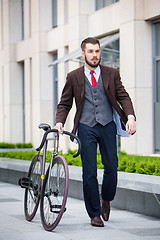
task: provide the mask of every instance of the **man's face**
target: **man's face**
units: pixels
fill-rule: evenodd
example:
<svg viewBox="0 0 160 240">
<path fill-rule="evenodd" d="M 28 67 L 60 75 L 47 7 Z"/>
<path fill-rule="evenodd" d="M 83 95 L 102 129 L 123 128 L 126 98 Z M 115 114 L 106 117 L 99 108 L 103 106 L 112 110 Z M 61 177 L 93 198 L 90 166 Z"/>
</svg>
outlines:
<svg viewBox="0 0 160 240">
<path fill-rule="evenodd" d="M 88 68 L 90 68 L 94 69 L 99 65 L 100 61 L 100 48 L 98 44 L 94 44 L 88 43 L 85 45 L 85 49 L 82 53 L 83 58 L 84 57 L 86 64 L 87 66 L 88 64 Z"/>
</svg>

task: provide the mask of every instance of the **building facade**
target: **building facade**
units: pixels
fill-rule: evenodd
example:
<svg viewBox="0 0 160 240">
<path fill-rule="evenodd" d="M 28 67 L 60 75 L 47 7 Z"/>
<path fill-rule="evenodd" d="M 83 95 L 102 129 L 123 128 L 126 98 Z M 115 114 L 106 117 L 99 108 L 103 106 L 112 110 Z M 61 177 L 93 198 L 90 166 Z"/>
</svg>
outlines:
<svg viewBox="0 0 160 240">
<path fill-rule="evenodd" d="M 160 40 L 160 0 L 154 0 L 44 0 L 0 0 L 0 142 L 32 142 L 35 148 L 39 145 L 43 133 L 38 128 L 39 123 L 46 122 L 53 126 L 55 117 L 56 108 L 62 90 L 65 83 L 67 72 L 72 70 L 83 64 L 80 54 L 80 44 L 83 39 L 89 36 L 97 37 L 101 42 L 102 50 L 102 64 L 111 66 L 119 69 L 122 80 L 132 99 L 135 108 L 137 119 L 137 133 L 129 139 L 121 138 L 121 149 L 128 153 L 141 154 L 153 154 L 160 151 Z M 73 106 L 65 126 L 66 130 L 71 131 L 73 124 L 73 119 L 75 107 Z M 74 146 L 70 142 L 63 138 L 61 142 L 61 148 L 66 149 Z"/>
</svg>

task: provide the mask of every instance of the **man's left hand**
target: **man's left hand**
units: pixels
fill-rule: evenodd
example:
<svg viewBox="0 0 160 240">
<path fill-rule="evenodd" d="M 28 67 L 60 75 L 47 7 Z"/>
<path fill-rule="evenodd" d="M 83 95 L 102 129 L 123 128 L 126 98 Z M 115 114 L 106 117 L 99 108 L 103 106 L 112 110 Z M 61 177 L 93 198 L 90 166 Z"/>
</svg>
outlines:
<svg viewBox="0 0 160 240">
<path fill-rule="evenodd" d="M 126 125 L 126 130 L 128 133 L 129 134 L 134 134 L 136 131 L 136 125 L 135 121 L 133 117 L 129 117 L 127 122 Z"/>
</svg>

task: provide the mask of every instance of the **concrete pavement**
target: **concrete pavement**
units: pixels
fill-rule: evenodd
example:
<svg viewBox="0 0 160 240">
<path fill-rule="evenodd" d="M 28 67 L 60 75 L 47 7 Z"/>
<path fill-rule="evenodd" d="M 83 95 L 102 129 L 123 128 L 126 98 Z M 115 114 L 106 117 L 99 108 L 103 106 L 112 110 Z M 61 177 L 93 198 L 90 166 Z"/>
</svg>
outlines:
<svg viewBox="0 0 160 240">
<path fill-rule="evenodd" d="M 57 228 L 52 232 L 48 232 L 44 230 L 41 224 L 39 211 L 35 218 L 32 222 L 27 222 L 24 217 L 23 206 L 23 200 L 24 190 L 19 187 L 19 186 L 2 182 L 0 182 L 0 240 L 45 240 L 43 239 L 52 240 L 50 239 L 59 240 L 90 240 L 88 239 L 97 240 L 103 239 L 114 240 L 145 240 L 150 240 L 148 239 L 156 240 L 160 240 L 160 221 L 159 219 L 121 210 L 112 209 L 110 218 L 110 222 L 105 222 L 105 228 L 98 228 L 90 226 L 90 221 L 86 213 L 83 201 L 71 198 L 68 198 L 67 205 L 67 210 L 64 214 Z"/>
</svg>

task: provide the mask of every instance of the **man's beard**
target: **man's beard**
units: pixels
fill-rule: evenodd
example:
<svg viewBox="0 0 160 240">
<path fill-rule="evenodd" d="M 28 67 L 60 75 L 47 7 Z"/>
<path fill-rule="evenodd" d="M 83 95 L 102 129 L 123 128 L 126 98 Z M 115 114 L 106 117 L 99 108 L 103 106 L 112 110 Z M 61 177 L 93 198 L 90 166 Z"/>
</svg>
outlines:
<svg viewBox="0 0 160 240">
<path fill-rule="evenodd" d="M 99 60 L 96 64 L 93 64 L 87 60 L 86 55 L 85 57 L 85 61 L 89 66 L 94 68 L 98 67 L 98 66 L 100 62 L 101 58 Z M 96 60 L 98 60 L 97 57 Z"/>
</svg>

